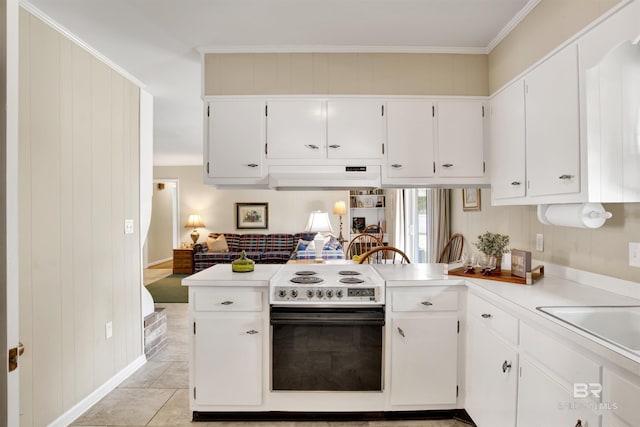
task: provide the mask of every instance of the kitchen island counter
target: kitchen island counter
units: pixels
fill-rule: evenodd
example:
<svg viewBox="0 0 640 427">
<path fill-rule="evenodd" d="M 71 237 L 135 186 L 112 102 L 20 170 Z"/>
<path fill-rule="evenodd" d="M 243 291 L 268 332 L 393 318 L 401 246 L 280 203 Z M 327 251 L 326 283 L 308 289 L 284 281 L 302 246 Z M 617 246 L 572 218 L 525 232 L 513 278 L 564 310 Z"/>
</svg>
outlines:
<svg viewBox="0 0 640 427">
<path fill-rule="evenodd" d="M 240 285 L 246 286 L 249 282 L 251 286 L 260 287 L 268 287 L 271 278 L 282 268 L 282 264 L 257 264 L 254 271 L 241 273 L 233 272 L 230 264 L 218 264 L 187 277 L 182 280 L 182 286 L 193 286 L 220 287 Z"/>
</svg>

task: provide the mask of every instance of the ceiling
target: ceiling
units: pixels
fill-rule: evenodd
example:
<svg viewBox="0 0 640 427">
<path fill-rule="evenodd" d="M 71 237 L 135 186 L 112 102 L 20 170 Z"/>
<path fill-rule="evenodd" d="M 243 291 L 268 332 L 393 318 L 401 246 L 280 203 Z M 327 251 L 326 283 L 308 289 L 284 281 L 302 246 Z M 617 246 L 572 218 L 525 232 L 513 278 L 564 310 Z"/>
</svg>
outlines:
<svg viewBox="0 0 640 427">
<path fill-rule="evenodd" d="M 154 98 L 154 165 L 202 165 L 203 123 L 200 52 L 329 51 L 376 51 L 486 53 L 540 0 L 169 0 L 31 0 L 22 4 L 30 11 L 43 14 L 137 79 Z"/>
</svg>

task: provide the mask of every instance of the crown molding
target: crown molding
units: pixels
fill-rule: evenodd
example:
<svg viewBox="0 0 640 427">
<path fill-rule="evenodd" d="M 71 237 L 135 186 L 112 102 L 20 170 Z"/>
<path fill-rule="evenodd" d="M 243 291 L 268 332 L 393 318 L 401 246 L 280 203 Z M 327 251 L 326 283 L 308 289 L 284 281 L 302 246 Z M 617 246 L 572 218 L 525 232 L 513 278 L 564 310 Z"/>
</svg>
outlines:
<svg viewBox="0 0 640 427">
<path fill-rule="evenodd" d="M 88 52 L 99 60 L 130 81 L 134 84 L 141 88 L 145 88 L 146 85 L 140 80 L 87 43 L 43 12 L 32 4 L 25 0 L 20 0 L 18 5 L 57 31 Z"/>
<path fill-rule="evenodd" d="M 374 46 L 354 45 L 348 46 L 326 45 L 276 45 L 272 46 L 252 45 L 241 46 L 233 45 L 211 45 L 197 48 L 201 55 L 208 54 L 247 53 L 410 53 L 433 54 L 488 54 L 489 50 L 485 47 L 441 47 L 419 46 Z"/>
<path fill-rule="evenodd" d="M 542 0 L 529 0 L 527 4 L 509 21 L 489 44 L 486 49 L 488 54 L 518 25 Z"/>
</svg>

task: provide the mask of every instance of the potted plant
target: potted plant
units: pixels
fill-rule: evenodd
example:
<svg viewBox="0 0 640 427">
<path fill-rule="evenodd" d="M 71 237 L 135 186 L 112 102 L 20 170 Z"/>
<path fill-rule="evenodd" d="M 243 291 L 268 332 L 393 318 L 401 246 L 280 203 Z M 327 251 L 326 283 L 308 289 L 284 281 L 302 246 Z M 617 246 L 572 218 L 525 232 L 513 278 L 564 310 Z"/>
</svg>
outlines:
<svg viewBox="0 0 640 427">
<path fill-rule="evenodd" d="M 478 236 L 478 241 L 474 243 L 480 252 L 489 257 L 493 256 L 496 258 L 495 271 L 497 273 L 501 272 L 502 255 L 508 252 L 509 236 L 497 233 L 492 233 L 487 231 L 483 234 Z"/>
</svg>

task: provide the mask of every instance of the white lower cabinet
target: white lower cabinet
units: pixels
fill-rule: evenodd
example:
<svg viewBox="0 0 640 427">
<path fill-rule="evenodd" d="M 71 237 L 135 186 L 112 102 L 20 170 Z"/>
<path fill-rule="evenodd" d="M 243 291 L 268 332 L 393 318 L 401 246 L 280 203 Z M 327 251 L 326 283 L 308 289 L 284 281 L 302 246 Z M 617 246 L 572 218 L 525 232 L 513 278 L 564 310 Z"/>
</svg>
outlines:
<svg viewBox="0 0 640 427">
<path fill-rule="evenodd" d="M 466 386 L 465 408 L 478 427 L 514 427 L 516 422 L 516 412 L 518 355 L 517 350 L 501 338 L 487 325 L 483 325 L 481 320 L 469 319 L 467 323 L 466 374 Z"/>
<path fill-rule="evenodd" d="M 237 318 L 203 317 L 195 317 L 194 354 L 193 398 L 197 402 L 207 402 L 204 404 L 227 405 L 260 405 L 262 401 L 262 337 L 264 332 L 262 328 L 262 317 L 258 315 L 245 315 Z"/>
<path fill-rule="evenodd" d="M 457 290 L 440 287 L 422 288 L 396 289 L 390 293 L 391 320 L 388 338 L 391 344 L 390 359 L 390 401 L 393 406 L 406 405 L 447 405 L 454 407 L 457 401 L 458 331 Z"/>
<path fill-rule="evenodd" d="M 603 426 L 610 427 L 635 427 L 640 426 L 640 378 L 636 376 L 628 374 L 623 377 L 605 368 L 603 375 L 602 392 L 604 421 Z"/>
<path fill-rule="evenodd" d="M 190 395 L 191 407 L 195 411 L 221 410 L 217 409 L 263 405 L 264 373 L 265 343 L 268 338 L 266 303 L 265 291 L 257 288 L 243 287 L 225 288 L 221 287 L 190 290 L 191 367 L 190 374 Z"/>
</svg>

